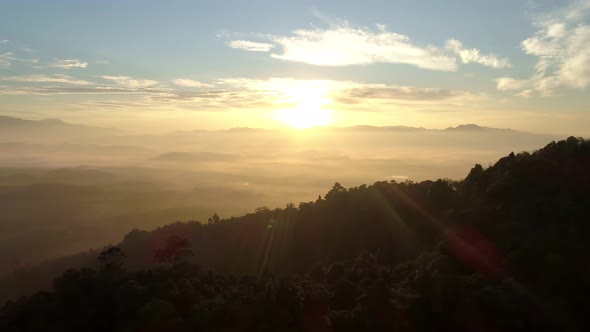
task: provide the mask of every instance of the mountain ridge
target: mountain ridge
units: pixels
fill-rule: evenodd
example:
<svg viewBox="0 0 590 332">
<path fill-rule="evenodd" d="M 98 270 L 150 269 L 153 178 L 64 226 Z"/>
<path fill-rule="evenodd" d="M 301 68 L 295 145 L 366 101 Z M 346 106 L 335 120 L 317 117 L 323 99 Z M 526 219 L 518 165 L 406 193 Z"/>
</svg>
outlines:
<svg viewBox="0 0 590 332">
<path fill-rule="evenodd" d="M 115 128 L 110 128 L 96 127 L 79 124 L 72 124 L 59 119 L 28 120 L 14 117 L 0 115 L 0 141 L 17 141 L 29 143 L 30 142 L 41 142 L 45 143 L 52 142 L 74 142 L 81 138 L 98 138 L 108 136 L 118 136 L 128 133 L 126 131 Z"/>
<path fill-rule="evenodd" d="M 55 118 L 51 118 L 36 120 L 31 120 L 20 118 L 8 116 L 0 115 L 0 127 L 8 125 L 24 125 L 22 126 L 31 125 L 40 125 L 44 124 L 49 125 L 53 125 L 68 126 L 90 128 L 96 129 L 111 130 L 115 130 L 123 132 L 125 131 L 117 128 L 107 127 L 102 127 L 90 126 L 82 124 L 78 124 L 67 122 L 61 119 Z"/>
<path fill-rule="evenodd" d="M 367 132 L 371 131 L 378 132 L 467 132 L 475 133 L 494 132 L 503 132 L 518 133 L 536 135 L 557 135 L 550 133 L 533 133 L 516 129 L 508 128 L 500 128 L 484 126 L 472 123 L 467 123 L 440 129 L 399 125 L 379 126 L 371 125 L 358 125 L 338 127 L 336 126 L 319 126 L 298 130 L 303 132 L 324 131 L 332 131 Z M 72 123 L 56 118 L 52 118 L 37 120 L 31 120 L 10 116 L 0 115 L 0 128 L 5 128 L 8 126 L 38 126 L 42 125 L 61 126 L 66 126 L 71 128 L 88 129 L 111 131 L 116 131 L 118 135 L 132 134 L 125 130 L 112 127 L 98 127 L 81 124 Z M 180 135 L 204 133 L 234 133 L 238 134 L 251 133 L 271 133 L 284 132 L 289 131 L 284 129 L 277 129 L 254 127 L 231 127 L 231 128 L 215 130 L 205 130 L 201 129 L 191 130 L 181 130 L 168 132 L 160 135 Z M 147 133 L 139 133 L 136 135 L 154 135 Z"/>
</svg>

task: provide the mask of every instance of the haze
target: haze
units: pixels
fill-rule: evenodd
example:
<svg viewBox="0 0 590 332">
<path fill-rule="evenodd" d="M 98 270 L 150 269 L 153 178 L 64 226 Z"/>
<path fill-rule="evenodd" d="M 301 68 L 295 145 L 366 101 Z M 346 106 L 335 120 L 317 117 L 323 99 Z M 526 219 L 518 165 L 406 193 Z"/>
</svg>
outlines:
<svg viewBox="0 0 590 332">
<path fill-rule="evenodd" d="M 382 181 L 411 182 L 440 179 L 463 180 L 475 163 L 488 166 L 512 152 L 533 151 L 553 141 L 590 136 L 590 15 L 590 1 L 433 1 L 248 1 L 2 1 L 0 17 L 0 253 L 0 276 L 11 275 L 50 260 L 118 243 L 132 229 L 150 230 L 178 221 L 207 221 L 211 216 L 236 217 L 257 210 L 315 201 L 336 183 L 349 187 Z"/>
<path fill-rule="evenodd" d="M 440 129 L 466 123 L 543 133 L 588 136 L 587 115 L 589 74 L 587 1 L 548 2 L 544 1 L 478 1 L 467 7 L 463 1 L 394 1 L 345 2 L 335 1 L 286 3 L 279 5 L 273 1 L 165 2 L 108 1 L 99 3 L 22 1 L 6 1 L 0 16 L 0 113 L 28 119 L 57 118 L 74 123 L 123 129 L 135 132 L 163 133 L 178 130 L 214 130 L 242 127 L 274 129 L 312 126 L 399 125 Z"/>
</svg>

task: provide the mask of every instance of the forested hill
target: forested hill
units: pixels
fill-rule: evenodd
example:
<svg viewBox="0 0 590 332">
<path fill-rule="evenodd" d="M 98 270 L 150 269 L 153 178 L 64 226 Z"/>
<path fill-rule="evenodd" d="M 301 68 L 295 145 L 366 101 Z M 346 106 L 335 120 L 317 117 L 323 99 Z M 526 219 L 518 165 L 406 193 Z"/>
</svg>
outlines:
<svg viewBox="0 0 590 332">
<path fill-rule="evenodd" d="M 586 319 L 590 309 L 586 296 L 590 291 L 590 224 L 590 142 L 572 137 L 564 141 L 554 142 L 533 153 L 512 153 L 487 169 L 477 164 L 462 181 L 378 182 L 372 185 L 347 188 L 337 184 L 324 196 L 315 201 L 273 210 L 263 208 L 239 218 L 221 219 L 215 215 L 207 223 L 179 222 L 149 232 L 136 230 L 129 233 L 118 246 L 106 249 L 99 255 L 96 268 L 67 271 L 54 281 L 54 289 L 6 304 L 0 313 L 0 331 L 380 331 L 587 331 L 590 327 Z"/>
</svg>

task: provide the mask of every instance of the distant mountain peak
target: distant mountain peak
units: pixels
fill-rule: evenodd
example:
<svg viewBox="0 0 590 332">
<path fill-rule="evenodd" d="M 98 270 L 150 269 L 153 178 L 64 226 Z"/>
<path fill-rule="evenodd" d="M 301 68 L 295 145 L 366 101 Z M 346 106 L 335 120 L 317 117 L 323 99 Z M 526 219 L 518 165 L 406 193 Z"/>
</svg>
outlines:
<svg viewBox="0 0 590 332">
<path fill-rule="evenodd" d="M 464 124 L 454 127 L 449 127 L 444 130 L 450 131 L 454 130 L 463 131 L 479 131 L 489 129 L 491 129 L 492 128 L 484 127 L 474 124 Z"/>
<path fill-rule="evenodd" d="M 443 131 L 452 132 L 509 132 L 518 133 L 519 131 L 513 129 L 505 128 L 498 128 L 481 126 L 474 124 L 463 124 L 455 127 L 449 127 L 443 130 Z"/>
<path fill-rule="evenodd" d="M 38 121 L 40 122 L 48 124 L 56 124 L 65 125 L 69 125 L 71 124 L 67 123 L 60 119 L 52 118 L 48 118 L 50 119 L 45 119 Z"/>
<path fill-rule="evenodd" d="M 60 119 L 53 118 L 40 120 L 32 120 L 0 115 L 0 141 L 17 141 L 30 143 L 65 142 L 69 141 L 74 142 L 82 138 L 111 136 L 114 135 L 121 135 L 124 131 L 112 128 L 93 127 L 84 125 L 68 123 Z"/>
</svg>

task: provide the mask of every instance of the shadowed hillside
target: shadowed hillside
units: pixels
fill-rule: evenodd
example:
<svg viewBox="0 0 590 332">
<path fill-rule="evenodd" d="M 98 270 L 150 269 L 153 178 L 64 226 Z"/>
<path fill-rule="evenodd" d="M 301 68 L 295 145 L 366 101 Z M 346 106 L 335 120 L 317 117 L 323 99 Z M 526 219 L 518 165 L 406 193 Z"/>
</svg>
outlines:
<svg viewBox="0 0 590 332">
<path fill-rule="evenodd" d="M 245 331 L 581 331 L 589 329 L 586 316 L 590 312 L 585 296 L 590 290 L 590 278 L 588 240 L 590 233 L 590 142 L 571 137 L 566 140 L 552 143 L 533 153 L 512 153 L 486 168 L 476 164 L 463 181 L 384 182 L 347 188 L 337 183 L 321 198 L 280 209 L 259 208 L 255 213 L 223 220 L 215 214 L 205 223 L 191 222 L 170 224 L 152 231 L 133 230 L 118 245 L 87 256 L 86 268 L 69 270 L 53 281 L 53 289 L 5 305 L 0 314 L 1 331 L 71 330 L 188 331 L 192 330 Z"/>
<path fill-rule="evenodd" d="M 148 135 L 77 125 L 57 120 L 34 121 L 0 116 L 0 250 L 9 254 L 0 255 L 0 277 L 19 270 L 28 269 L 43 261 L 62 257 L 120 241 L 122 235 L 134 228 L 153 229 L 177 220 L 205 220 L 215 212 L 226 218 L 241 216 L 263 205 L 273 209 L 284 206 L 288 202 L 310 202 L 336 182 L 351 187 L 380 180 L 415 181 L 436 178 L 462 179 L 471 167 L 474 159 L 486 166 L 510 151 L 527 151 L 562 137 L 471 125 L 461 125 L 443 130 L 398 126 L 317 127 L 299 131 L 242 128 L 190 131 Z"/>
</svg>

